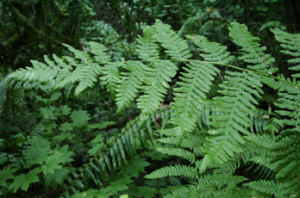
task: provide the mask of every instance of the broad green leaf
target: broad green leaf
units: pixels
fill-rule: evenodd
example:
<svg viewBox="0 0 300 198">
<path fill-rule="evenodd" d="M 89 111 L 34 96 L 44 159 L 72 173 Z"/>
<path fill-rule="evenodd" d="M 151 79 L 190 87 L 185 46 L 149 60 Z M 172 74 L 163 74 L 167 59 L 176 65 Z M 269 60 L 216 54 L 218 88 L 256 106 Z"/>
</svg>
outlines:
<svg viewBox="0 0 300 198">
<path fill-rule="evenodd" d="M 40 109 L 41 113 L 41 114 L 44 118 L 44 119 L 48 120 L 49 119 L 53 120 L 56 119 L 57 114 L 54 112 L 57 108 L 53 106 L 48 106 L 50 107 L 44 107 Z"/>
<path fill-rule="evenodd" d="M 57 187 L 57 183 L 58 184 L 62 186 L 64 181 L 64 179 L 66 179 L 70 171 L 68 170 L 70 169 L 64 168 L 63 169 L 59 169 L 55 170 L 55 173 L 47 173 L 45 176 L 45 185 L 47 186 L 54 185 L 55 189 Z"/>
<path fill-rule="evenodd" d="M 58 128 L 63 131 L 64 131 L 64 132 L 73 130 L 74 126 L 73 123 L 65 123 L 61 124 L 62 125 Z"/>
<path fill-rule="evenodd" d="M 71 108 L 66 105 L 62 106 L 62 110 L 61 108 L 62 111 L 63 116 L 64 115 L 68 115 L 70 113 L 71 109 Z"/>
<path fill-rule="evenodd" d="M 64 132 L 60 134 L 55 136 L 53 139 L 60 141 L 62 141 L 66 139 L 69 139 L 70 140 L 74 138 L 75 137 L 77 136 L 74 134 L 69 133 L 71 132 Z"/>
<path fill-rule="evenodd" d="M 13 179 L 14 177 L 13 173 L 17 171 L 17 169 L 2 169 L 0 172 L 0 186 L 2 186 L 6 187 L 7 186 L 6 181 L 6 180 Z"/>
<path fill-rule="evenodd" d="M 100 123 L 93 125 L 93 126 L 98 129 L 104 129 L 111 125 L 113 125 L 117 123 L 112 121 L 107 121 L 105 122 Z"/>
<path fill-rule="evenodd" d="M 26 161 L 27 159 L 27 164 L 30 166 L 34 164 L 43 164 L 47 157 L 49 150 L 50 152 L 50 147 L 42 147 L 32 146 L 28 148 L 26 153 L 24 154 Z"/>
<path fill-rule="evenodd" d="M 55 173 L 55 170 L 60 169 L 62 168 L 62 164 L 73 161 L 73 159 L 69 157 L 74 154 L 73 153 L 73 152 L 68 151 L 68 146 L 65 146 L 61 148 L 56 148 L 53 154 L 47 157 L 47 158 L 45 161 L 45 165 L 44 165 L 41 167 L 44 173 L 44 174 L 51 173 Z"/>
<path fill-rule="evenodd" d="M 20 188 L 25 191 L 28 189 L 30 184 L 36 182 L 40 181 L 39 180 L 38 174 L 42 171 L 41 170 L 40 168 L 37 168 L 31 171 L 27 174 L 22 174 L 18 176 L 16 176 L 13 182 L 10 186 L 10 187 L 8 188 L 13 189 L 14 194 L 19 188 Z"/>
<path fill-rule="evenodd" d="M 73 121 L 73 126 L 77 126 L 79 127 L 83 126 L 89 122 L 87 121 L 91 119 L 89 114 L 86 111 L 80 110 L 76 111 L 73 111 L 71 115 L 71 117 Z"/>
</svg>

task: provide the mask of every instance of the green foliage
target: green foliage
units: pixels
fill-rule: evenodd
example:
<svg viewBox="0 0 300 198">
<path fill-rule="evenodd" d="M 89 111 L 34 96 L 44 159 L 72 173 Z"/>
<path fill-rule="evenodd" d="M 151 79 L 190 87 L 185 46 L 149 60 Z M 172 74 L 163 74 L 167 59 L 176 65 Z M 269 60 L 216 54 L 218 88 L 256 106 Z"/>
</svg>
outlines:
<svg viewBox="0 0 300 198">
<path fill-rule="evenodd" d="M 22 174 L 14 178 L 14 182 L 9 186 L 9 188 L 14 190 L 12 191 L 15 192 L 20 188 L 25 191 L 28 189 L 30 184 L 39 181 L 39 177 L 36 175 L 42 171 L 39 169 L 33 169 L 35 170 L 31 171 L 27 174 L 26 175 Z"/>
<path fill-rule="evenodd" d="M 6 188 L 1 193 L 16 193 L 19 188 L 27 192 L 30 185 L 45 176 L 45 186 L 59 186 L 65 190 L 60 196 L 65 197 L 102 197 L 132 195 L 138 195 L 149 186 L 156 186 L 157 191 L 149 190 L 153 196 L 176 197 L 257 197 L 261 196 L 298 197 L 300 193 L 299 178 L 299 140 L 299 104 L 300 98 L 298 75 L 299 65 L 289 67 L 294 71 L 293 80 L 282 75 L 274 76 L 278 69 L 275 64 L 275 59 L 266 53 L 266 47 L 260 45 L 258 38 L 251 35 L 246 26 L 236 22 L 230 23 L 229 34 L 235 44 L 241 47 L 237 57 L 231 56 L 226 47 L 199 35 L 187 36 L 190 45 L 195 44 L 196 48 L 192 53 L 186 40 L 179 37 L 170 27 L 157 20 L 155 25 L 143 27 L 143 36 L 138 37 L 137 52 L 139 60 L 129 60 L 111 61 L 103 45 L 91 41 L 89 51 L 83 52 L 66 45 L 73 56 L 58 57 L 53 55 L 54 62 L 45 56 L 46 64 L 32 60 L 33 66 L 19 70 L 9 75 L 6 81 L 10 87 L 28 89 L 37 88 L 54 93 L 58 90 L 64 95 L 65 90 L 72 92 L 77 96 L 84 96 L 90 89 L 104 85 L 119 107 L 116 111 L 119 115 L 125 114 L 136 104 L 139 114 L 136 118 L 128 122 L 122 130 L 108 128 L 117 123 L 111 120 L 104 120 L 97 124 L 91 124 L 93 118 L 90 113 L 82 109 L 72 109 L 65 105 L 58 106 L 49 104 L 60 99 L 58 92 L 48 99 L 38 97 L 37 101 L 48 104 L 39 108 L 41 118 L 40 133 L 25 135 L 23 142 L 26 146 L 22 155 L 22 165 L 8 166 L 9 162 L 2 162 L 4 168 L 0 173 L 4 179 L 0 184 Z M 299 35 L 289 34 L 277 29 L 273 31 L 277 40 L 281 43 L 285 54 L 292 56 L 290 63 L 299 64 Z M 275 111 L 263 109 L 261 99 L 266 85 L 278 94 Z M 168 91 L 172 91 L 174 103 L 166 107 L 164 103 Z M 212 89 L 214 83 L 219 87 L 218 94 L 210 100 L 208 96 Z M 163 164 L 152 167 L 149 162 L 166 158 Z M 78 156 L 82 156 L 79 166 L 75 161 Z M 31 170 L 27 173 L 21 167 Z M 243 172 L 254 172 L 249 175 Z"/>
</svg>

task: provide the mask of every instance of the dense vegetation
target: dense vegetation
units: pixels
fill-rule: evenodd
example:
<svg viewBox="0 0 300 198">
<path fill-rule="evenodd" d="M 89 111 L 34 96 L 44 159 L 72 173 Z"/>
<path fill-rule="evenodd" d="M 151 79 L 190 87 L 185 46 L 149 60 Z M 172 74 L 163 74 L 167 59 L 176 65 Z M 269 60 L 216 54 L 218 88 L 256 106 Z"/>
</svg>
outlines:
<svg viewBox="0 0 300 198">
<path fill-rule="evenodd" d="M 57 0 L 53 1 L 39 0 L 10 0 L 0 2 L 0 70 L 1 74 L 0 93 L 0 195 L 4 197 L 300 197 L 300 138 L 299 129 L 300 95 L 298 79 L 300 75 L 300 40 L 299 3 L 295 0 L 284 1 L 274 0 L 236 1 L 232 0 L 182 1 L 139 1 Z"/>
</svg>

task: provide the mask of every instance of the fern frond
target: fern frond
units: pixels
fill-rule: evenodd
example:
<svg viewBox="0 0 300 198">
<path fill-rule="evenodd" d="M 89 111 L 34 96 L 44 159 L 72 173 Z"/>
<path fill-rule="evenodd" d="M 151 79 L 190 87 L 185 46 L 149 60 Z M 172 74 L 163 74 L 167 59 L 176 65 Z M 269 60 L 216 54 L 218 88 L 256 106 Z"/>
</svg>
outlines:
<svg viewBox="0 0 300 198">
<path fill-rule="evenodd" d="M 24 84 L 24 87 L 28 89 L 37 88 L 38 88 L 43 84 L 44 84 L 43 88 L 49 91 L 54 87 L 50 85 L 55 84 L 55 80 L 56 76 L 60 73 L 61 69 L 62 68 L 58 66 L 50 67 L 44 63 L 32 60 L 31 62 L 33 66 L 31 67 L 26 67 L 26 69 L 20 69 L 15 72 L 10 74 L 8 77 L 9 81 L 10 79 L 12 85 L 15 81 L 20 83 L 20 84 L 15 86 L 15 88 L 17 88 L 22 84 Z M 49 60 L 47 56 L 45 56 L 45 60 Z"/>
<path fill-rule="evenodd" d="M 74 172 L 72 173 L 72 177 L 68 177 L 69 185 L 64 186 L 66 190 L 62 196 L 67 197 L 68 192 L 72 191 L 76 192 L 84 190 L 86 185 L 87 186 L 91 184 L 85 184 L 85 182 L 92 181 L 97 186 L 103 186 L 105 182 L 111 178 L 111 176 L 117 173 L 121 167 L 120 175 L 128 175 L 132 176 L 133 175 L 137 177 L 139 172 L 144 170 L 144 167 L 149 165 L 149 163 L 144 161 L 144 159 L 137 157 L 137 148 L 141 148 L 143 144 L 145 144 L 147 140 L 146 135 L 152 140 L 152 131 L 151 127 L 148 127 L 152 124 L 149 119 L 147 123 L 147 130 L 140 130 L 141 117 L 137 117 L 137 118 L 128 123 L 121 133 L 114 138 L 108 144 L 102 145 L 98 147 L 98 151 L 88 152 L 92 154 L 88 163 L 85 164 Z M 168 108 L 156 113 L 160 114 L 163 112 L 169 114 L 170 109 Z M 131 156 L 132 158 L 128 160 L 128 156 Z M 136 168 L 130 169 L 135 166 L 137 166 Z M 124 163 L 128 165 L 124 167 Z"/>
<path fill-rule="evenodd" d="M 275 61 L 275 59 L 269 54 L 265 54 L 266 47 L 261 47 L 259 43 L 260 39 L 251 35 L 246 26 L 242 24 L 240 24 L 236 22 L 232 22 L 230 27 L 229 28 L 230 32 L 229 34 L 233 41 L 235 43 L 241 47 L 244 54 L 243 56 L 239 57 L 242 60 L 248 63 L 249 63 L 253 64 L 248 66 L 251 70 L 261 72 L 267 74 L 272 74 L 277 72 L 279 70 L 276 68 L 272 67 L 272 65 Z"/>
<path fill-rule="evenodd" d="M 106 54 L 107 49 L 102 45 L 96 42 L 89 42 L 89 46 L 91 47 L 91 52 L 95 55 L 94 57 L 96 62 L 100 64 L 105 64 L 110 62 L 111 60 L 110 56 Z"/>
<path fill-rule="evenodd" d="M 91 59 L 89 55 L 85 52 L 78 50 L 69 45 L 65 44 L 63 44 L 67 49 L 73 53 L 75 58 L 81 61 L 81 63 L 86 64 L 86 63 L 90 63 L 91 62 L 90 58 Z"/>
<path fill-rule="evenodd" d="M 182 69 L 186 70 L 185 71 L 180 78 L 183 81 L 177 83 L 180 87 L 174 89 L 175 100 L 174 109 L 178 112 L 172 122 L 179 127 L 178 131 L 186 131 L 190 132 L 194 130 L 198 119 L 198 115 L 203 112 L 203 107 L 206 103 L 205 101 L 206 97 L 206 93 L 210 91 L 212 83 L 216 74 L 220 72 L 215 66 L 209 63 L 197 62 L 192 62 Z M 190 39 L 199 47 L 201 51 L 205 52 L 205 54 L 201 54 L 206 61 L 219 62 L 226 64 L 233 60 L 231 56 L 229 52 L 226 52 L 226 47 L 214 42 L 209 42 L 205 37 L 199 36 L 186 36 Z"/>
<path fill-rule="evenodd" d="M 190 194 L 192 192 L 196 190 L 197 188 L 197 187 L 193 185 L 188 185 L 190 186 L 180 186 L 178 187 L 174 190 L 163 197 L 164 198 L 178 198 L 191 197 Z"/>
<path fill-rule="evenodd" d="M 81 72 L 83 68 L 83 66 L 78 63 L 75 58 L 67 56 L 64 57 L 64 58 L 67 62 L 66 67 L 70 67 L 69 74 L 68 72 L 61 81 L 57 83 L 55 88 L 62 88 L 70 84 L 74 84 L 78 81 L 81 74 Z"/>
<path fill-rule="evenodd" d="M 96 63 L 90 63 L 81 69 L 81 74 L 79 77 L 79 84 L 76 88 L 75 91 L 75 95 L 79 95 L 82 92 L 87 88 L 89 87 L 93 87 L 94 85 L 98 80 L 98 75 L 100 75 L 101 70 L 100 66 Z"/>
<path fill-rule="evenodd" d="M 72 47 L 68 45 L 64 44 L 70 51 L 74 53 L 75 58 L 79 59 L 81 63 L 82 64 L 78 64 L 77 65 L 76 60 L 69 59 L 69 63 L 76 67 L 74 71 L 67 76 L 64 80 L 57 85 L 56 88 L 63 88 L 66 84 L 73 83 L 79 81 L 79 85 L 76 87 L 75 91 L 75 95 L 79 94 L 87 88 L 89 87 L 93 87 L 96 81 L 97 83 L 98 79 L 98 75 L 100 75 L 101 69 L 100 65 L 98 63 L 94 63 L 93 61 L 88 54 L 79 50 L 77 50 Z M 103 46 L 91 43 L 92 47 L 97 47 L 97 49 L 93 49 L 92 51 L 99 50 L 95 53 L 97 53 L 96 59 L 106 62 L 109 61 L 109 58 L 104 52 Z"/>
<path fill-rule="evenodd" d="M 177 60 L 185 60 L 191 57 L 192 56 L 188 48 L 186 41 L 181 38 L 172 30 L 170 25 L 163 24 L 160 20 L 157 19 L 155 24 L 153 26 L 155 29 L 155 36 L 157 41 L 162 44 L 163 47 L 167 49 L 166 52 L 172 59 Z"/>
<path fill-rule="evenodd" d="M 28 67 L 25 69 L 21 69 L 11 74 L 9 77 L 12 81 L 12 83 L 15 81 L 22 82 L 26 82 L 23 87 L 32 88 L 35 84 L 35 86 L 40 87 L 44 84 L 48 85 L 48 89 L 62 88 L 69 84 L 73 84 L 76 82 L 80 82 L 75 91 L 75 95 L 79 94 L 87 88 L 89 87 L 93 87 L 96 82 L 98 81 L 98 77 L 100 74 L 101 69 L 99 64 L 93 62 L 89 55 L 81 51 L 77 50 L 72 47 L 68 45 L 64 44 L 69 50 L 74 53 L 75 58 L 68 56 L 64 56 L 63 59 L 60 58 L 55 55 L 53 55 L 55 62 L 51 61 L 46 55 L 45 57 L 45 61 L 47 64 L 36 61 L 32 61 L 33 67 Z M 108 56 L 104 53 L 104 47 L 99 44 L 91 43 L 91 44 L 95 49 L 91 50 L 96 54 L 96 58 L 100 63 L 105 63 L 110 60 Z M 46 89 L 47 89 L 47 86 L 42 86 Z M 30 86 L 31 82 L 35 83 Z"/>
<path fill-rule="evenodd" d="M 236 169 L 240 167 L 240 164 L 238 160 L 236 160 L 232 161 L 234 160 L 223 163 L 225 164 L 221 164 L 214 166 L 216 167 L 209 166 L 212 168 L 216 168 L 213 171 L 214 174 L 220 174 L 233 175 L 235 173 Z"/>
<path fill-rule="evenodd" d="M 221 189 L 224 187 L 232 186 L 236 187 L 236 183 L 237 184 L 246 180 L 246 178 L 238 176 L 233 176 L 217 174 L 212 175 L 208 174 L 203 176 L 199 179 L 198 184 L 180 187 L 166 195 L 164 198 L 187 197 L 226 197 L 230 198 L 235 197 L 244 197 L 246 194 L 241 195 L 240 189 L 236 189 L 236 190 L 228 194 L 229 193 Z"/>
<path fill-rule="evenodd" d="M 283 31 L 277 28 L 277 29 L 270 30 L 275 34 L 275 39 L 281 43 L 281 47 L 285 49 L 280 51 L 283 52 L 281 53 L 287 54 L 293 57 L 292 59 L 288 60 L 289 63 L 296 64 L 298 64 L 288 69 L 298 72 L 300 71 L 300 34 L 291 34 Z M 300 77 L 300 73 L 295 73 L 297 74 L 292 74 L 292 77 L 298 78 Z"/>
<path fill-rule="evenodd" d="M 259 88 L 263 85 L 250 73 L 244 73 L 228 72 L 227 81 L 220 85 L 224 90 L 218 91 L 226 96 L 222 97 L 217 97 L 215 98 L 220 115 L 218 116 L 211 116 L 212 122 L 209 124 L 215 128 L 208 131 L 208 140 L 205 144 L 206 147 L 205 152 L 206 153 L 200 170 L 202 174 L 213 160 L 214 161 L 220 164 L 227 161 L 237 153 L 242 152 L 241 144 L 242 145 L 246 143 L 242 135 L 250 135 L 250 131 L 246 130 L 250 127 L 252 122 L 250 118 L 244 115 L 248 114 L 255 116 L 255 112 L 256 108 L 253 104 L 258 104 L 254 96 L 260 99 L 260 93 L 264 92 Z"/>
<path fill-rule="evenodd" d="M 107 87 L 107 91 L 109 91 L 113 97 L 115 97 L 117 86 L 118 88 L 118 84 L 121 78 L 121 75 L 119 69 L 120 68 L 124 67 L 126 65 L 122 62 L 110 62 L 103 67 L 102 68 L 102 75 L 104 75 L 100 77 L 101 83 L 101 84 L 106 86 Z"/>
<path fill-rule="evenodd" d="M 276 138 L 276 142 L 274 146 L 273 145 L 272 150 L 276 156 L 272 159 L 271 163 L 275 164 L 275 172 L 277 172 L 276 177 L 277 181 L 280 185 L 279 190 L 281 196 L 294 197 L 299 197 L 300 195 L 300 155 L 300 135 L 298 131 L 291 129 L 286 129 L 280 133 L 280 135 Z"/>
<path fill-rule="evenodd" d="M 137 51 L 139 54 L 139 58 L 146 61 L 159 60 L 159 50 L 158 52 L 159 47 L 155 42 L 154 33 L 155 29 L 152 27 L 147 26 L 143 28 L 143 37 L 139 37 L 137 40 L 138 44 L 137 47 Z"/>
<path fill-rule="evenodd" d="M 176 165 L 174 166 L 167 166 L 162 168 L 155 171 L 150 174 L 146 175 L 145 178 L 152 179 L 165 177 L 178 176 L 183 176 L 191 178 L 197 178 L 198 173 L 196 168 L 190 166 L 182 165 Z"/>
<path fill-rule="evenodd" d="M 203 152 L 203 143 L 205 140 L 205 131 L 197 131 L 193 133 L 185 133 L 181 135 L 183 136 L 178 136 L 177 133 L 176 131 L 174 132 L 174 128 L 172 128 L 172 133 L 173 134 L 168 134 L 167 135 L 169 137 L 164 137 L 157 140 L 159 142 L 167 144 L 172 149 L 170 150 L 175 149 L 175 151 L 177 151 L 178 147 L 181 147 L 182 152 L 178 151 L 178 155 L 179 154 L 183 152 L 187 152 L 186 156 L 187 155 L 189 159 L 193 159 L 194 160 L 190 160 L 193 164 L 195 161 L 195 155 L 197 155 L 201 156 Z M 170 129 L 165 129 L 167 130 L 159 130 L 158 132 L 166 135 L 166 132 Z M 190 151 L 186 151 L 191 150 L 192 150 L 194 154 L 190 156 Z M 176 113 L 171 114 L 175 116 Z M 165 150 L 166 149 L 163 149 L 163 154 Z M 169 153 L 169 155 L 174 155 L 170 153 Z M 184 148 L 188 150 L 182 149 Z M 182 157 L 185 158 L 187 157 Z M 176 156 L 176 152 L 175 153 Z"/>
<path fill-rule="evenodd" d="M 120 82 L 119 81 L 120 86 L 116 89 L 117 93 L 116 96 L 116 100 L 118 107 L 118 114 L 122 113 L 125 109 L 125 108 L 130 106 L 131 102 L 136 98 L 139 91 L 146 75 L 146 72 L 149 71 L 148 67 L 141 62 L 136 62 L 130 61 L 126 63 L 125 68 L 130 72 L 123 72 L 122 75 Z"/>
<path fill-rule="evenodd" d="M 164 154 L 176 156 L 181 157 L 185 159 L 189 160 L 190 163 L 194 163 L 195 161 L 195 155 L 191 152 L 184 149 L 178 148 L 163 148 L 160 147 L 156 148 L 156 150 Z"/>
<path fill-rule="evenodd" d="M 142 110 L 142 114 L 145 115 L 149 115 L 154 113 L 159 107 L 164 100 L 164 95 L 167 93 L 167 89 L 170 88 L 170 87 L 168 83 L 171 82 L 171 78 L 175 76 L 178 68 L 175 64 L 169 61 L 155 61 L 157 62 L 152 62 L 151 66 L 153 67 L 148 73 L 147 71 L 147 75 L 144 80 L 146 84 L 143 88 L 144 95 L 143 95 L 137 99 L 137 104 L 138 108 Z"/>
<path fill-rule="evenodd" d="M 174 92 L 175 98 L 174 108 L 177 112 L 175 116 L 172 120 L 173 123 L 179 127 L 179 131 L 186 131 L 190 132 L 194 130 L 196 126 L 197 120 L 199 119 L 198 115 L 202 112 L 206 97 L 205 93 L 209 92 L 213 81 L 216 74 L 219 70 L 211 64 L 207 63 L 197 62 L 192 62 L 182 69 L 186 70 L 185 71 L 180 78 L 183 81 L 176 83 L 181 87 L 174 88 L 175 94 Z"/>
<path fill-rule="evenodd" d="M 227 52 L 227 47 L 225 46 L 223 46 L 218 43 L 214 42 L 210 42 L 206 37 L 197 35 L 195 36 L 188 35 L 187 38 L 194 42 L 199 48 L 199 49 L 204 53 L 200 54 L 204 59 L 206 61 L 212 62 L 219 63 L 227 64 L 233 61 L 234 57 L 230 55 L 230 52 Z"/>
<path fill-rule="evenodd" d="M 271 195 L 274 195 L 279 190 L 278 186 L 274 181 L 270 180 L 257 180 L 259 181 L 254 181 L 246 183 L 246 184 L 243 185 L 246 186 L 257 191 Z"/>
<path fill-rule="evenodd" d="M 235 176 L 224 174 L 205 174 L 207 175 L 203 175 L 200 177 L 198 182 L 201 187 L 201 185 L 206 186 L 213 186 L 219 188 L 220 188 L 223 186 L 227 185 L 231 183 L 237 184 L 247 180 L 248 179 L 242 176 Z"/>
<path fill-rule="evenodd" d="M 265 178 L 270 178 L 268 177 L 274 178 L 274 172 L 275 166 L 269 162 L 271 161 L 271 160 L 274 156 L 272 152 L 270 152 L 270 148 L 274 145 L 275 140 L 272 136 L 264 134 L 265 135 L 261 135 L 257 136 L 253 135 L 249 137 L 244 137 L 246 138 L 247 142 L 244 146 L 244 150 L 241 154 L 241 156 L 245 164 L 252 162 L 252 164 L 249 168 L 249 169 L 253 167 L 251 166 L 256 166 L 255 170 L 254 170 L 256 177 Z"/>
<path fill-rule="evenodd" d="M 296 88 L 292 89 L 287 86 L 286 89 L 288 90 L 285 92 L 281 92 L 277 94 L 281 97 L 278 99 L 278 103 L 274 104 L 278 107 L 282 109 L 280 110 L 276 110 L 276 114 L 277 113 L 285 118 L 281 121 L 286 125 L 292 126 L 296 128 L 298 132 L 299 130 L 300 132 L 300 90 Z"/>
</svg>

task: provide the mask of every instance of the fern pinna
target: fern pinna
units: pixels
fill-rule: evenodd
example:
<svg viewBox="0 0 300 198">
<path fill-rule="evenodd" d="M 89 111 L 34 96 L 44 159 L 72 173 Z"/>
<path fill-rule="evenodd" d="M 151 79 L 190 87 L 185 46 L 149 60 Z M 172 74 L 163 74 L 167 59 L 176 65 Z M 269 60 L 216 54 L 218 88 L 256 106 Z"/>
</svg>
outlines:
<svg viewBox="0 0 300 198">
<path fill-rule="evenodd" d="M 125 192 L 131 182 L 132 172 L 125 172 L 127 164 L 143 163 L 143 159 L 138 155 L 147 140 L 151 140 L 154 149 L 162 154 L 178 157 L 180 163 L 163 167 L 145 176 L 148 180 L 166 177 L 181 177 L 184 185 L 167 186 L 159 192 L 159 196 L 170 197 L 256 197 L 261 196 L 298 197 L 300 193 L 300 145 L 299 125 L 300 105 L 299 79 L 300 35 L 287 33 L 278 29 L 272 30 L 277 41 L 281 42 L 282 52 L 292 57 L 288 62 L 293 65 L 290 69 L 294 72 L 293 79 L 282 76 L 274 76 L 278 69 L 272 56 L 266 53 L 266 47 L 260 45 L 260 39 L 251 35 L 246 26 L 233 21 L 229 28 L 229 36 L 240 49 L 237 57 L 230 55 L 226 47 L 198 35 L 189 35 L 184 39 L 179 37 L 169 26 L 157 20 L 155 25 L 143 27 L 143 35 L 137 39 L 137 52 L 139 60 L 112 62 L 106 51 L 105 47 L 95 42 L 90 42 L 89 54 L 75 49 L 70 46 L 65 45 L 75 56 L 54 57 L 54 62 L 45 56 L 45 63 L 32 61 L 33 66 L 12 73 L 8 78 L 9 85 L 18 88 L 40 88 L 49 92 L 71 85 L 76 87 L 74 95 L 78 95 L 99 82 L 106 87 L 118 106 L 117 114 L 122 114 L 135 100 L 141 115 L 133 121 L 109 144 L 103 145 L 100 138 L 96 143 L 95 148 L 90 151 L 91 157 L 89 162 L 66 177 L 63 186 L 66 190 L 61 196 L 68 197 L 73 193 L 72 197 L 97 197 L 110 196 L 120 191 Z M 278 93 L 275 113 L 261 108 L 260 99 L 264 93 L 263 86 L 268 86 Z M 174 101 L 167 113 L 160 112 L 159 117 L 162 121 L 161 126 L 157 124 L 157 113 L 176 75 L 179 76 L 173 89 Z M 219 94 L 212 99 L 207 98 L 214 83 L 218 83 Z M 248 177 L 239 170 L 244 169 L 255 172 L 255 176 Z M 196 49 L 191 53 L 190 45 L 195 45 Z M 94 184 L 89 186 L 87 180 L 92 180 Z M 202 58 L 194 59 L 192 54 Z M 13 173 L 9 173 L 13 179 Z"/>
</svg>

